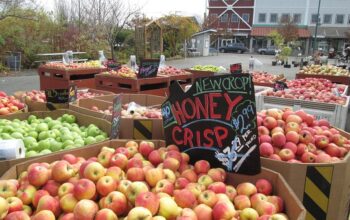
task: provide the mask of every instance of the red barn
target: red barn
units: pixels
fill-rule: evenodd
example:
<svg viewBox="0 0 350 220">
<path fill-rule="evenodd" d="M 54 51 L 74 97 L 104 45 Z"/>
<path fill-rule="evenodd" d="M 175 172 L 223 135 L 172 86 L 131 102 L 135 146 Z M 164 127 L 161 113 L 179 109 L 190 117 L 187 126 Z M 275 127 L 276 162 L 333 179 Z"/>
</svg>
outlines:
<svg viewBox="0 0 350 220">
<path fill-rule="evenodd" d="M 250 34 L 252 29 L 254 10 L 254 0 L 208 0 L 208 16 L 206 20 L 206 24 L 208 28 L 216 29 L 218 31 L 216 37 L 212 37 L 212 45 L 217 47 L 224 46 L 230 43 L 236 42 L 243 43 L 249 48 L 250 40 Z"/>
</svg>

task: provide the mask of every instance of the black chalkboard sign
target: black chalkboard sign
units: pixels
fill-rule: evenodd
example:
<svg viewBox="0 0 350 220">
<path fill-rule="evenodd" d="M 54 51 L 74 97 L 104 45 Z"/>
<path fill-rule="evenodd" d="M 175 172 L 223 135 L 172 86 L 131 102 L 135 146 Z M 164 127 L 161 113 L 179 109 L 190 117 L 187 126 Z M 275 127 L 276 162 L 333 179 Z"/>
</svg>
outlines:
<svg viewBox="0 0 350 220">
<path fill-rule="evenodd" d="M 277 91 L 284 91 L 282 90 L 288 89 L 288 87 L 286 83 L 281 81 L 276 81 L 274 85 L 274 89 L 275 93 Z"/>
<path fill-rule="evenodd" d="M 242 65 L 241 63 L 237 63 L 235 64 L 231 64 L 230 67 L 230 73 L 233 74 L 238 74 L 242 73 Z"/>
<path fill-rule="evenodd" d="M 203 159 L 209 161 L 213 167 L 220 167 L 230 172 L 242 173 L 252 175 L 259 173 L 261 169 L 258 142 L 258 136 L 256 112 L 254 88 L 252 78 L 249 74 L 236 74 L 232 75 L 228 75 L 209 77 L 196 79 L 191 88 L 185 93 L 177 82 L 173 83 L 170 87 L 170 96 L 162 106 L 163 125 L 165 130 L 165 136 L 167 144 L 175 144 L 184 152 L 190 155 L 191 163 Z"/>
<path fill-rule="evenodd" d="M 67 88 L 61 89 L 53 89 L 45 90 L 45 94 L 47 102 L 48 103 L 55 103 L 53 104 L 62 103 L 68 103 L 76 101 L 77 97 L 77 89 L 76 85 L 71 85 Z"/>
<path fill-rule="evenodd" d="M 116 96 L 113 101 L 113 106 L 111 128 L 111 132 L 110 139 L 115 139 L 119 138 L 119 133 L 121 116 L 122 104 L 122 94 L 120 94 Z"/>
<path fill-rule="evenodd" d="M 160 64 L 160 60 L 158 59 L 143 59 L 139 68 L 138 77 L 141 78 L 147 78 L 156 77 L 157 75 L 158 69 Z"/>
</svg>

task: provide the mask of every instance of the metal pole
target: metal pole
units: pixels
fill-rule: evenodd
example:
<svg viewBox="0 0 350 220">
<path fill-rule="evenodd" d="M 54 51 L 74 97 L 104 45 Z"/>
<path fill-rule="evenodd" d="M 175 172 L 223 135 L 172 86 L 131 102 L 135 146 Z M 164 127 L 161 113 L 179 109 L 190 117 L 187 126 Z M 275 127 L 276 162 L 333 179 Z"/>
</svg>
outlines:
<svg viewBox="0 0 350 220">
<path fill-rule="evenodd" d="M 313 49 L 313 53 L 315 53 L 316 49 L 317 39 L 317 35 L 318 29 L 320 18 L 320 10 L 321 0 L 319 0 L 318 6 L 317 19 L 315 30 L 314 41 Z"/>
</svg>

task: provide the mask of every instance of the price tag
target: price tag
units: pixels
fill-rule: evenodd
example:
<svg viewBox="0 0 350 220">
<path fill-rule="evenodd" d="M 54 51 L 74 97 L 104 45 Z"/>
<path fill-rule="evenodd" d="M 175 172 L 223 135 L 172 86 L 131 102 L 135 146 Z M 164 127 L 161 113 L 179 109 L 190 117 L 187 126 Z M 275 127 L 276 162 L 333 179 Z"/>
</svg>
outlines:
<svg viewBox="0 0 350 220">
<path fill-rule="evenodd" d="M 212 167 L 220 167 L 229 172 L 234 172 L 253 175 L 259 173 L 261 168 L 260 161 L 256 110 L 255 95 L 252 77 L 248 74 L 233 74 L 196 79 L 191 88 L 185 93 L 177 82 L 173 83 L 170 87 L 170 95 L 162 106 L 163 126 L 165 130 L 165 136 L 167 144 L 175 144 L 184 152 L 190 155 L 191 164 L 198 160 L 206 160 L 210 162 Z"/>
<path fill-rule="evenodd" d="M 231 64 L 230 67 L 230 73 L 233 74 L 241 74 L 242 72 L 242 65 L 241 63 L 237 63 L 235 64 Z"/>
<path fill-rule="evenodd" d="M 161 62 L 157 59 L 145 59 L 141 61 L 141 64 L 139 68 L 138 77 L 141 78 L 147 78 L 156 77 L 157 75 L 158 70 L 160 63 Z"/>
<path fill-rule="evenodd" d="M 47 102 L 56 104 L 59 103 L 68 103 L 73 102 L 77 100 L 77 89 L 76 85 L 71 85 L 67 88 L 61 89 L 53 89 L 45 90 L 45 94 Z"/>
<path fill-rule="evenodd" d="M 113 107 L 111 127 L 111 132 L 110 139 L 115 139 L 119 138 L 119 133 L 121 116 L 122 104 L 122 94 L 120 94 L 116 96 L 113 101 Z"/>
</svg>

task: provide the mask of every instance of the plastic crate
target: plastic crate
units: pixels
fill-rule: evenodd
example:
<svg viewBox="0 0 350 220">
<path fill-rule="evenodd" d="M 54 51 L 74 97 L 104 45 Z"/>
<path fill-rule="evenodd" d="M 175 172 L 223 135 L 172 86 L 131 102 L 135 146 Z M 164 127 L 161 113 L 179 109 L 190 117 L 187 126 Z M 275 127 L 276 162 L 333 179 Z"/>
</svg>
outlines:
<svg viewBox="0 0 350 220">
<path fill-rule="evenodd" d="M 98 74 L 95 78 L 96 89 L 105 90 L 117 93 L 143 94 L 147 94 L 163 96 L 167 94 L 170 83 L 170 78 L 166 76 L 159 76 L 152 78 L 144 78 L 140 79 L 134 78 L 125 78 L 116 76 L 112 76 L 104 74 Z"/>
<path fill-rule="evenodd" d="M 349 104 L 350 97 L 347 98 L 345 105 L 317 102 L 312 101 L 298 100 L 283 98 L 279 97 L 265 96 L 260 93 L 256 95 L 256 107 L 258 112 L 264 109 L 274 108 L 278 108 L 280 109 L 288 107 L 296 111 L 301 109 L 310 114 L 314 115 L 318 119 L 327 119 L 330 123 L 333 126 L 344 130 L 346 125 L 347 119 L 347 115 Z"/>
<path fill-rule="evenodd" d="M 63 88 L 67 87 L 71 84 L 75 84 L 78 87 L 83 87 L 95 89 L 95 75 L 102 72 L 106 70 L 105 68 L 78 69 L 74 69 L 64 70 L 60 69 L 48 68 L 44 66 L 38 67 L 38 73 L 40 80 L 40 90 L 52 89 Z"/>
</svg>

